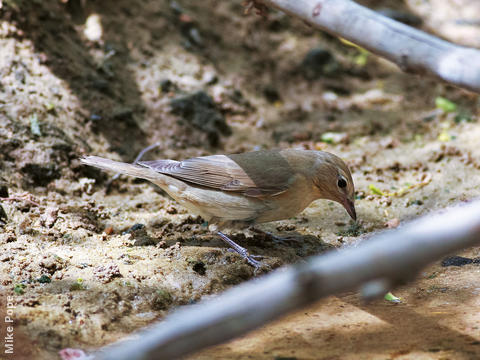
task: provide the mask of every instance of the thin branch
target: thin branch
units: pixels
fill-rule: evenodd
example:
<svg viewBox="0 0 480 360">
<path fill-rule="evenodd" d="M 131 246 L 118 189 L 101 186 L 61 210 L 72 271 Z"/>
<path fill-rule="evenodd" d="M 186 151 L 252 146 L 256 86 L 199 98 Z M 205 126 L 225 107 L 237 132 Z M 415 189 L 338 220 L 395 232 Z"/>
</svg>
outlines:
<svg viewBox="0 0 480 360">
<path fill-rule="evenodd" d="M 380 234 L 354 248 L 350 248 L 311 258 L 308 263 L 278 270 L 262 278 L 253 280 L 231 289 L 214 299 L 200 304 L 181 308 L 163 321 L 135 335 L 133 340 L 125 341 L 107 348 L 97 354 L 97 358 L 105 360 L 166 359 L 174 359 L 212 345 L 218 344 L 243 334 L 279 317 L 312 303 L 323 297 L 345 291 L 355 289 L 362 285 L 366 293 L 373 294 L 383 293 L 385 289 L 411 279 L 426 265 L 455 251 L 480 243 L 480 201 L 448 209 L 439 214 L 428 216 L 397 229 Z"/>
<path fill-rule="evenodd" d="M 133 163 L 133 164 L 137 164 L 143 157 L 146 153 L 157 147 L 161 146 L 162 144 L 161 142 L 157 142 L 153 144 L 152 144 L 140 151 L 140 152 L 135 159 Z"/>
<path fill-rule="evenodd" d="M 276 8 L 288 14 L 302 19 L 306 22 L 329 33 L 346 39 L 369 50 L 374 53 L 395 63 L 404 71 L 420 74 L 428 73 L 454 85 L 480 93 L 480 50 L 456 45 L 410 27 L 379 14 L 350 0 L 255 0 L 256 2 Z"/>
<path fill-rule="evenodd" d="M 34 200 L 34 196 L 27 192 L 26 192 L 17 196 L 13 196 L 7 197 L 4 198 L 0 197 L 0 202 L 3 201 L 13 201 L 22 202 L 22 201 L 30 203 L 30 204 L 38 207 L 41 205 L 35 201 Z"/>
</svg>

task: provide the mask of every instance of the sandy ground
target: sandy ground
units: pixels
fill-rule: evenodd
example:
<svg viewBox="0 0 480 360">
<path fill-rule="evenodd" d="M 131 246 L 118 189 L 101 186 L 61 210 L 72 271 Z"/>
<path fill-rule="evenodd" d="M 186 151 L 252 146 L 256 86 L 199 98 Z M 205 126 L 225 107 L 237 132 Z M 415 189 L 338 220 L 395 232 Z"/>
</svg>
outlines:
<svg viewBox="0 0 480 360">
<path fill-rule="evenodd" d="M 241 152 L 260 148 L 293 147 L 331 151 L 345 159 L 351 168 L 356 185 L 359 226 L 354 228 L 342 206 L 320 199 L 294 219 L 264 225 L 260 228 L 302 240 L 278 245 L 263 236 L 238 232 L 232 237 L 274 268 L 299 261 L 310 255 L 347 246 L 355 246 L 376 232 L 426 213 L 480 196 L 479 96 L 424 78 L 403 74 L 395 66 L 274 11 L 266 18 L 252 14 L 244 16 L 241 1 L 106 1 L 4 1 L 0 25 L 0 283 L 2 304 L 10 297 L 15 319 L 15 359 L 55 359 L 60 348 L 73 347 L 89 351 L 122 338 L 180 306 L 205 299 L 254 276 L 253 269 L 206 229 L 201 218 L 190 215 L 163 192 L 147 182 L 122 177 L 110 183 L 111 175 L 79 165 L 78 157 L 88 153 L 131 162 L 143 147 L 158 142 L 160 146 L 147 157 L 180 159 L 200 155 Z M 355 292 L 330 298 L 231 343 L 208 349 L 189 358 L 199 359 L 480 359 L 479 265 L 443 266 L 439 262 L 424 270 L 417 281 L 394 292 L 403 302 L 397 305 L 380 300 L 365 305 Z M 432 1 L 431 8 L 408 1 L 411 11 L 424 19 L 425 28 L 472 46 L 480 31 L 474 24 L 453 32 L 453 24 L 434 11 L 441 6 Z M 456 110 L 449 113 L 435 106 L 438 96 L 456 103 Z M 373 6 L 390 6 L 406 12 L 399 2 L 368 2 Z M 473 259 L 480 257 L 478 247 L 458 254 Z"/>
</svg>

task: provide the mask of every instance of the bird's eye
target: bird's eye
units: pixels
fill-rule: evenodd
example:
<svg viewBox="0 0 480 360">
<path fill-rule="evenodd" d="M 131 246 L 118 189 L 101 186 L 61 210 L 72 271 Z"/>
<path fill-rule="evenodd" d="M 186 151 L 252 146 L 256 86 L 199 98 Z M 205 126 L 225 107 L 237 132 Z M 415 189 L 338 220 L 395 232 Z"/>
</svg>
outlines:
<svg viewBox="0 0 480 360">
<path fill-rule="evenodd" d="M 347 186 L 347 182 L 342 176 L 340 179 L 339 177 L 337 184 L 339 188 L 345 188 Z"/>
</svg>

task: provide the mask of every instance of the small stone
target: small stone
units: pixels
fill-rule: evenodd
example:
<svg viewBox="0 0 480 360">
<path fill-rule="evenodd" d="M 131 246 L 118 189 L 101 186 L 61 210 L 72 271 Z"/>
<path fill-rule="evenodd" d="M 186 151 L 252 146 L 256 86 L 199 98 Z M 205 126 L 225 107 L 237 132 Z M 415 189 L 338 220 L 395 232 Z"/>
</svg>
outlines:
<svg viewBox="0 0 480 360">
<path fill-rule="evenodd" d="M 61 359 L 64 360 L 92 360 L 94 356 L 88 355 L 81 349 L 67 348 L 63 348 L 65 349 L 62 349 L 58 352 Z"/>
<path fill-rule="evenodd" d="M 399 226 L 400 222 L 401 221 L 397 218 L 395 218 L 388 220 L 385 224 L 385 226 L 388 228 L 395 228 Z"/>
<path fill-rule="evenodd" d="M 21 70 L 16 70 L 14 74 L 15 74 L 15 79 L 20 82 L 20 83 L 25 84 L 25 77 L 26 79 L 25 71 L 20 69 Z"/>
<path fill-rule="evenodd" d="M 192 17 L 190 15 L 183 13 L 181 15 L 180 13 L 179 19 L 181 22 L 186 23 L 192 23 L 193 21 Z"/>
<path fill-rule="evenodd" d="M 423 205 L 423 201 L 421 200 L 417 200 L 419 199 L 410 201 L 408 205 L 411 206 L 409 205 L 414 205 L 419 206 Z"/>
<path fill-rule="evenodd" d="M 0 244 L 9 243 L 17 241 L 17 239 L 16 234 L 8 232 L 10 233 L 0 233 Z M 6 259 L 4 258 L 6 257 L 0 256 L 0 261 L 4 261 L 1 259 Z M 9 257 L 8 255 L 7 258 Z"/>
<path fill-rule="evenodd" d="M 113 232 L 113 227 L 110 226 L 108 227 L 104 230 L 104 232 L 106 235 L 111 235 Z"/>
<path fill-rule="evenodd" d="M 174 85 L 174 83 L 170 80 L 168 79 L 164 79 L 160 81 L 159 86 L 160 90 L 164 93 L 168 93 L 169 92 L 173 89 Z"/>
<path fill-rule="evenodd" d="M 276 227 L 277 231 L 292 231 L 296 229 L 296 225 L 292 224 L 281 224 Z"/>
<path fill-rule="evenodd" d="M 41 260 L 39 266 L 47 270 L 50 275 L 52 275 L 57 271 L 62 269 L 65 265 L 63 259 L 62 260 L 59 256 L 52 254 L 46 254 L 48 255 L 44 255 L 42 260 Z"/>
<path fill-rule="evenodd" d="M 17 224 L 17 234 L 20 235 L 32 234 L 33 232 L 32 226 L 32 222 L 30 218 L 26 218 Z"/>
<path fill-rule="evenodd" d="M 442 267 L 455 266 L 461 267 L 462 266 L 473 263 L 475 261 L 472 259 L 460 256 L 452 256 L 446 258 L 442 260 L 441 265 Z"/>
<path fill-rule="evenodd" d="M 104 93 L 108 93 L 110 90 L 110 85 L 108 81 L 100 77 L 95 77 L 95 78 L 91 80 L 91 86 L 95 89 L 99 91 Z"/>
<path fill-rule="evenodd" d="M 114 109 L 112 116 L 113 119 L 118 120 L 125 120 L 130 119 L 133 115 L 133 109 L 129 107 L 118 107 Z"/>
<path fill-rule="evenodd" d="M 194 271 L 200 275 L 205 275 L 206 273 L 206 268 L 204 263 L 200 261 L 198 261 L 194 263 L 192 267 L 193 271 Z"/>
<path fill-rule="evenodd" d="M 8 192 L 8 188 L 7 185 L 3 185 L 5 184 L 1 185 L 0 186 L 0 198 L 8 198 L 9 196 Z"/>
<path fill-rule="evenodd" d="M 170 214 L 177 214 L 178 212 L 177 208 L 173 206 L 169 206 L 166 210 L 167 213 Z"/>
<path fill-rule="evenodd" d="M 44 213 L 44 214 L 41 215 L 40 220 L 41 224 L 46 227 L 51 229 L 54 225 L 58 217 L 59 208 L 57 207 L 47 207 Z"/>
<path fill-rule="evenodd" d="M 88 195 L 92 195 L 94 192 L 94 187 L 96 180 L 92 178 L 91 178 L 83 177 L 85 178 L 80 178 L 78 181 L 78 188 L 82 194 L 83 193 L 84 193 Z"/>
<path fill-rule="evenodd" d="M 127 230 L 122 233 L 122 235 L 129 234 L 133 232 L 137 231 L 144 228 L 145 226 L 144 224 L 138 223 L 136 224 L 135 224 Z"/>
<path fill-rule="evenodd" d="M 4 226 L 7 223 L 8 219 L 7 215 L 5 211 L 1 205 L 0 206 L 0 226 Z"/>
<path fill-rule="evenodd" d="M 301 66 L 301 70 L 306 79 L 311 80 L 317 79 L 322 76 L 326 76 L 334 74 L 339 68 L 339 66 L 332 54 L 329 51 L 322 48 L 314 48 L 308 52 L 302 62 Z"/>
<path fill-rule="evenodd" d="M 220 135 L 229 136 L 233 132 L 223 116 L 217 108 L 213 100 L 208 94 L 203 91 L 199 91 L 192 94 L 173 99 L 170 104 L 173 113 L 180 116 L 195 128 L 207 134 L 207 136 L 211 146 L 219 146 Z"/>
<path fill-rule="evenodd" d="M 166 310 L 173 300 L 172 296 L 168 290 L 164 289 L 158 289 L 155 294 L 155 295 L 152 300 L 151 304 L 153 309 L 156 310 Z"/>
<path fill-rule="evenodd" d="M 188 35 L 188 39 L 196 45 L 200 47 L 202 47 L 204 43 L 199 31 L 196 27 L 192 27 L 188 32 L 187 37 Z"/>
<path fill-rule="evenodd" d="M 400 145 L 400 141 L 392 137 L 388 137 L 384 138 L 379 142 L 382 147 L 386 149 L 390 149 L 398 147 Z"/>
<path fill-rule="evenodd" d="M 182 14 L 184 11 L 180 4 L 177 1 L 173 0 L 169 3 L 170 7 L 174 12 L 178 14 Z"/>
<path fill-rule="evenodd" d="M 96 42 L 100 41 L 102 39 L 103 31 L 101 20 L 100 16 L 97 14 L 91 14 L 87 19 L 85 23 L 84 34 L 87 39 L 91 41 Z"/>
<path fill-rule="evenodd" d="M 268 85 L 264 88 L 263 93 L 268 102 L 273 103 L 274 103 L 281 100 L 279 93 L 273 85 Z"/>
<path fill-rule="evenodd" d="M 144 224 L 135 224 L 130 228 L 126 231 L 123 232 L 122 235 L 129 234 L 131 235 L 132 239 L 135 239 L 134 245 L 137 246 L 142 246 L 155 245 L 156 243 L 155 239 L 150 236 L 147 232 Z"/>
<path fill-rule="evenodd" d="M 294 141 L 306 141 L 310 139 L 312 134 L 310 132 L 306 131 L 296 131 L 298 132 L 294 132 L 292 135 Z"/>
<path fill-rule="evenodd" d="M 96 268 L 95 268 L 93 272 L 96 279 L 103 283 L 107 283 L 109 282 L 114 278 L 118 277 L 122 277 L 122 274 L 120 272 L 119 267 L 115 264 L 112 263 L 104 266 L 100 266 Z"/>
<path fill-rule="evenodd" d="M 25 175 L 25 180 L 29 185 L 40 186 L 45 186 L 49 184 L 53 180 L 57 179 L 61 177 L 60 169 L 56 165 L 52 164 L 44 164 L 28 163 L 21 168 L 21 172 Z"/>
</svg>

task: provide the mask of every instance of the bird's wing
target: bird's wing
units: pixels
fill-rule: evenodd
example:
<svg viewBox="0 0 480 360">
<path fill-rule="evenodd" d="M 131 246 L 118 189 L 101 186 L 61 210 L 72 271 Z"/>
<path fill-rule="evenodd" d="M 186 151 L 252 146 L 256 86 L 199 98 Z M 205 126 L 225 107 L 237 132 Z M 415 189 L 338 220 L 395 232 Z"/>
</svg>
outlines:
<svg viewBox="0 0 480 360">
<path fill-rule="evenodd" d="M 277 156 L 265 155 L 266 152 L 254 152 L 235 155 L 217 155 L 193 158 L 184 161 L 160 160 L 139 162 L 138 164 L 149 168 L 160 173 L 174 177 L 180 180 L 201 186 L 218 190 L 241 193 L 248 196 L 256 197 L 279 194 L 287 190 L 289 184 L 294 176 L 286 161 L 282 158 L 278 160 Z"/>
</svg>

